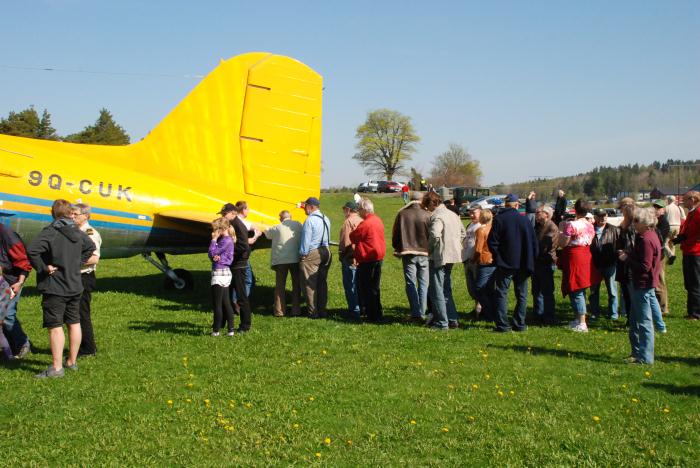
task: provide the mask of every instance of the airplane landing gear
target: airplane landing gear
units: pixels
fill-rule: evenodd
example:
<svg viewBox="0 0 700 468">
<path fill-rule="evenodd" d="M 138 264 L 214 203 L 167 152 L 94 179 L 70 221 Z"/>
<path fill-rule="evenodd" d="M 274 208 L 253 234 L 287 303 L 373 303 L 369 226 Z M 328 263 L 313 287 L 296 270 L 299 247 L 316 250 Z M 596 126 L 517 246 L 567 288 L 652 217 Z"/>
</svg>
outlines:
<svg viewBox="0 0 700 468">
<path fill-rule="evenodd" d="M 143 253 L 142 257 L 165 274 L 164 287 L 167 290 L 189 290 L 193 289 L 193 278 L 190 272 L 184 269 L 171 269 L 167 261 L 165 254 L 161 252 L 156 252 L 156 256 L 158 260 L 156 260 L 151 257 L 151 253 Z"/>
</svg>

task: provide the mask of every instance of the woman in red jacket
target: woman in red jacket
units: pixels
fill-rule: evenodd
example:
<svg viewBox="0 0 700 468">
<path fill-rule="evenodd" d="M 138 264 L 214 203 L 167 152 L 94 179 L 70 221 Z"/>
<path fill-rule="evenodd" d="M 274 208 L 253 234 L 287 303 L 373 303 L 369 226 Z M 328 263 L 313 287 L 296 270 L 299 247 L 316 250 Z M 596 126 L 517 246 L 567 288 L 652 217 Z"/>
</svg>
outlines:
<svg viewBox="0 0 700 468">
<path fill-rule="evenodd" d="M 386 250 L 386 246 L 384 234 L 384 226 L 380 218 L 374 214 L 374 208 L 371 200 L 364 198 L 358 204 L 358 211 L 363 220 L 350 235 L 350 240 L 355 245 L 354 257 L 358 264 L 357 272 L 358 278 L 358 294 L 361 310 L 364 310 L 369 321 L 378 322 L 383 319 L 383 314 L 380 296 L 381 269 Z"/>
</svg>

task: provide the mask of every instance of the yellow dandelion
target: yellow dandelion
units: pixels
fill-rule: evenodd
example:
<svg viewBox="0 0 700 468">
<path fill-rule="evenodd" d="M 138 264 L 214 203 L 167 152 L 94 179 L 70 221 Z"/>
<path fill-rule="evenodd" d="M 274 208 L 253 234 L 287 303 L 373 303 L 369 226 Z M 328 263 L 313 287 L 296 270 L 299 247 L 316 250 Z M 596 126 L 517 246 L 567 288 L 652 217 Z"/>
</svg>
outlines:
<svg viewBox="0 0 700 468">
<path fill-rule="evenodd" d="M 247 408 L 251 408 L 253 406 L 251 402 L 250 404 L 249 402 L 244 405 Z"/>
<path fill-rule="evenodd" d="M 302 362 L 302 360 L 297 360 L 296 362 L 297 364 L 301 364 Z"/>
<path fill-rule="evenodd" d="M 192 387 L 193 389 L 193 383 L 189 382 L 186 385 L 186 387 L 191 389 Z"/>
<path fill-rule="evenodd" d="M 628 388 L 627 384 L 622 384 L 621 388 L 623 389 L 627 389 Z"/>
<path fill-rule="evenodd" d="M 636 404 L 640 402 L 639 401 L 637 398 L 633 398 L 632 397 L 631 402 Z"/>
<path fill-rule="evenodd" d="M 185 403 L 190 403 L 193 401 L 189 398 L 188 397 L 185 401 L 187 402 Z"/>
<path fill-rule="evenodd" d="M 293 428 L 297 429 L 301 426 L 297 423 L 294 423 L 293 426 Z"/>
<path fill-rule="evenodd" d="M 512 396 L 516 395 L 515 394 L 515 391 L 512 390 L 508 393 Z"/>
<path fill-rule="evenodd" d="M 171 406 L 173 405 L 173 400 L 168 400 L 167 403 L 170 407 Z"/>
<path fill-rule="evenodd" d="M 665 407 L 665 409 L 664 407 L 662 411 L 665 415 L 666 414 L 670 413 L 670 409 L 668 407 Z"/>
<path fill-rule="evenodd" d="M 472 384 L 471 386 L 472 390 L 477 390 L 479 387 L 479 385 L 477 384 Z"/>
<path fill-rule="evenodd" d="M 327 351 L 326 350 L 322 350 L 321 353 L 323 355 L 327 355 Z"/>
<path fill-rule="evenodd" d="M 444 427 L 441 429 L 443 433 L 445 433 L 449 432 L 449 428 L 448 427 Z"/>
<path fill-rule="evenodd" d="M 210 400 L 208 399 L 204 399 L 204 403 L 206 406 L 210 406 Z"/>
<path fill-rule="evenodd" d="M 599 423 L 601 419 L 599 416 L 593 416 L 592 418 L 594 422 Z"/>
<path fill-rule="evenodd" d="M 229 403 L 229 407 L 231 408 L 235 408 L 235 404 L 231 403 Z"/>
<path fill-rule="evenodd" d="M 351 445 L 353 444 L 352 440 L 347 440 L 346 443 L 347 445 Z"/>
<path fill-rule="evenodd" d="M 411 421 L 410 419 L 410 424 L 412 425 L 416 425 L 416 423 L 417 425 L 416 420 L 412 419 Z"/>
<path fill-rule="evenodd" d="M 453 389 L 456 387 L 452 384 L 448 384 L 448 389 Z"/>
<path fill-rule="evenodd" d="M 646 372 L 645 370 L 644 375 L 646 378 L 650 378 L 652 376 L 651 372 L 647 371 Z"/>
<path fill-rule="evenodd" d="M 475 417 L 473 416 L 468 416 L 468 418 L 467 418 L 469 422 L 473 422 L 475 421 Z"/>
<path fill-rule="evenodd" d="M 497 393 L 499 397 L 503 397 L 504 395 L 504 393 L 503 392 L 499 390 Z"/>
<path fill-rule="evenodd" d="M 319 458 L 321 457 L 321 453 L 320 452 L 316 452 L 315 455 L 318 459 Z"/>
<path fill-rule="evenodd" d="M 561 343 L 556 343 L 556 347 L 561 347 Z"/>
<path fill-rule="evenodd" d="M 307 399 L 309 399 L 309 401 L 314 401 L 315 399 L 315 397 L 311 396 Z"/>
<path fill-rule="evenodd" d="M 491 374 L 485 374 L 485 379 L 488 380 L 489 380 L 491 376 L 489 375 Z"/>
<path fill-rule="evenodd" d="M 324 444 L 329 445 L 331 444 L 331 439 L 330 437 L 326 437 L 324 440 Z"/>
</svg>

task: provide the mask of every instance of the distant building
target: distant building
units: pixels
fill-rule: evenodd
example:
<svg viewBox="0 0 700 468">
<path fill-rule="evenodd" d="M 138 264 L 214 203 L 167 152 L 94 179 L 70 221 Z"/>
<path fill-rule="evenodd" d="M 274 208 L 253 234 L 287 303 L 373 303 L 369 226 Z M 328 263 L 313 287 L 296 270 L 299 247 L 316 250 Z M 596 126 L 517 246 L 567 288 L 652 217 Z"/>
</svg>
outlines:
<svg viewBox="0 0 700 468">
<path fill-rule="evenodd" d="M 644 189 L 637 191 L 618 191 L 615 197 L 618 201 L 623 198 L 628 197 L 635 199 L 638 201 L 646 201 L 652 199 L 651 195 L 652 191 Z"/>
</svg>

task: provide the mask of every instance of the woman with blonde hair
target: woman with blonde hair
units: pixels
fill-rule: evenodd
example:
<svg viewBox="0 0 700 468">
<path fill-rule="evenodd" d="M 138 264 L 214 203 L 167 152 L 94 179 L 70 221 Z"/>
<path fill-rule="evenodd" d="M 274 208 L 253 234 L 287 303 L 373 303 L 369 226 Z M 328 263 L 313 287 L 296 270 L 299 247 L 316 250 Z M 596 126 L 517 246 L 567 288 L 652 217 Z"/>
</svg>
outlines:
<svg viewBox="0 0 700 468">
<path fill-rule="evenodd" d="M 222 217 L 215 219 L 212 223 L 212 237 L 208 252 L 212 264 L 211 283 L 212 299 L 214 316 L 211 335 L 215 337 L 220 336 L 220 329 L 224 324 L 228 324 L 228 337 L 234 336 L 233 309 L 229 292 L 232 276 L 230 268 L 234 257 L 234 251 L 235 231 L 226 218 Z"/>
<path fill-rule="evenodd" d="M 493 257 L 487 243 L 488 236 L 491 230 L 493 215 L 490 209 L 485 209 L 480 212 L 479 219 L 480 226 L 476 233 L 475 248 L 473 261 L 477 268 L 475 283 L 476 296 L 479 304 L 481 304 L 481 311 L 478 317 L 482 317 L 489 322 L 495 320 L 495 312 L 493 300 L 494 273 L 497 268 L 493 262 Z"/>
</svg>

